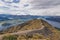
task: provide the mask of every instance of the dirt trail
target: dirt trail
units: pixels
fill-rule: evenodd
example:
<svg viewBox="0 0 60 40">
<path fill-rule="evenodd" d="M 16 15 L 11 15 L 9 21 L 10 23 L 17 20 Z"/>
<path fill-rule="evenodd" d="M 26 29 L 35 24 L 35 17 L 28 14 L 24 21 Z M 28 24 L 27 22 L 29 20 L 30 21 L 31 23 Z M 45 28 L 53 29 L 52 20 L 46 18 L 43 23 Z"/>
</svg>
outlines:
<svg viewBox="0 0 60 40">
<path fill-rule="evenodd" d="M 36 31 L 42 30 L 44 28 L 43 24 L 42 27 L 38 29 L 30 30 L 20 31 L 12 33 L 9 33 L 9 35 L 17 35 L 27 33 L 31 32 Z M 0 34 L 0 40 L 2 40 L 3 36 L 7 35 L 6 34 L 2 34 L 1 36 Z"/>
</svg>

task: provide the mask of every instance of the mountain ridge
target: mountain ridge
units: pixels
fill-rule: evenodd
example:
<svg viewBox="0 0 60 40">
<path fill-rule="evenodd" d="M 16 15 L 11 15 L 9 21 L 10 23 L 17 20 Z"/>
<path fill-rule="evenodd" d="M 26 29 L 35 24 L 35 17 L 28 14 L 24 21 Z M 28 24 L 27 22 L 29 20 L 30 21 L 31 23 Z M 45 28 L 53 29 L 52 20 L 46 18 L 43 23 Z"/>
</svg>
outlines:
<svg viewBox="0 0 60 40">
<path fill-rule="evenodd" d="M 32 38 L 33 38 L 33 35 L 35 35 L 36 34 L 38 35 L 39 34 L 39 35 L 43 35 L 43 40 L 44 38 L 46 39 L 46 38 L 49 38 L 50 40 L 59 40 L 60 38 L 58 30 L 54 28 L 53 26 L 48 23 L 47 22 L 41 19 L 34 19 L 18 25 L 7 29 L 7 30 L 4 30 L 2 32 L 0 32 L 1 35 L 0 36 L 3 35 L 3 36 L 6 36 L 8 33 L 9 35 L 19 35 L 20 36 L 20 35 L 32 35 Z M 2 35 L 1 33 L 3 33 Z M 37 37 L 39 39 L 39 37 Z M 37 34 L 37 33 L 39 33 Z M 59 37 L 57 38 L 57 37 Z M 6 35 L 5 34 L 6 34 Z M 27 36 L 26 37 L 27 37 Z M 21 37 L 20 37 L 21 38 Z"/>
</svg>

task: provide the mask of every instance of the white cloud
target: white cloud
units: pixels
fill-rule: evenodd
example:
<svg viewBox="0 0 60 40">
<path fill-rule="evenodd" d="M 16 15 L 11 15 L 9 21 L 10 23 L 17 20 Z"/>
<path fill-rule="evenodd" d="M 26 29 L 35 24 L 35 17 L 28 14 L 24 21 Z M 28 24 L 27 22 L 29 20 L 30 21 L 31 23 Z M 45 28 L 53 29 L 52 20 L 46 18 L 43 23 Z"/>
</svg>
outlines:
<svg viewBox="0 0 60 40">
<path fill-rule="evenodd" d="M 14 14 L 14 15 L 20 13 L 22 14 L 22 12 L 20 11 L 27 10 L 24 8 L 24 5 L 26 3 L 26 1 L 21 0 L 21 2 L 20 3 L 5 3 L 5 2 L 0 1 L 0 15 L 1 13 L 9 13 L 9 14 Z M 5 0 L 6 1 L 9 2 L 9 0 Z M 9 8 L 9 9 L 6 9 L 6 8 Z M 4 10 L 5 8 L 6 10 Z M 4 7 L 4 8 L 3 7 Z M 6 7 L 6 8 L 5 7 Z"/>
<path fill-rule="evenodd" d="M 60 8 L 60 0 L 20 0 L 20 2 L 19 3 L 7 3 L 3 2 L 0 0 L 0 14 L 3 13 L 7 14 L 7 13 L 15 15 L 17 14 L 18 15 L 50 15 L 48 16 L 53 15 L 60 15 L 60 10 L 59 12 Z M 5 0 L 8 2 L 8 1 L 12 2 L 12 0 Z M 27 7 L 23 6 L 25 5 L 28 4 L 28 6 Z M 2 5 L 2 9 L 1 7 Z M 3 9 L 3 7 L 4 7 L 4 8 Z M 4 9 L 5 9 L 5 10 L 4 11 Z"/>
<path fill-rule="evenodd" d="M 60 16 L 60 10 L 59 12 L 60 8 L 60 0 L 31 0 L 30 3 L 31 7 L 32 6 L 30 10 L 31 11 L 31 15 L 40 15 L 45 16 L 43 15 L 48 16 L 58 16 L 56 15 Z"/>
<path fill-rule="evenodd" d="M 56 7 L 45 9 L 32 9 L 30 10 L 32 14 L 31 15 L 38 15 L 45 16 L 43 15 L 48 16 L 58 16 L 56 15 L 60 16 L 60 6 L 56 6 Z M 33 14 L 33 13 L 34 13 L 35 14 Z"/>
<path fill-rule="evenodd" d="M 3 0 L 6 2 L 12 2 L 14 0 Z"/>
</svg>

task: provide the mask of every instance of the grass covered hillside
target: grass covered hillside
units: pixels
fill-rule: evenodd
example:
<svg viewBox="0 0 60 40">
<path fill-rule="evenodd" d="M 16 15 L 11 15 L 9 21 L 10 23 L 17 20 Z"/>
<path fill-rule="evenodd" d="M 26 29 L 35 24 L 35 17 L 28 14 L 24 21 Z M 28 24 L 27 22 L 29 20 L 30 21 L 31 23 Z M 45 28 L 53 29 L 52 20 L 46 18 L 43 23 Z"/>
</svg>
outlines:
<svg viewBox="0 0 60 40">
<path fill-rule="evenodd" d="M 14 26 L 11 27 L 7 29 L 0 32 L 0 40 L 60 40 L 60 32 L 55 28 L 51 25 L 45 21 L 41 19 L 35 19 L 28 21 L 24 23 Z"/>
</svg>

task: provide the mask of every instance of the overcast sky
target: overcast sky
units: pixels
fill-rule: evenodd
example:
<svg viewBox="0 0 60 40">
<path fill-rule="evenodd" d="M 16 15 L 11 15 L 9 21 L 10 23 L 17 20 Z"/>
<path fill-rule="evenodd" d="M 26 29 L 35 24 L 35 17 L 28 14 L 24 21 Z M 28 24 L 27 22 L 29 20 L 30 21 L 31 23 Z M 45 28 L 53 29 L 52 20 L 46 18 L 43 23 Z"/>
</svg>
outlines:
<svg viewBox="0 0 60 40">
<path fill-rule="evenodd" d="M 0 14 L 3 14 L 1 13 L 6 14 L 21 15 L 49 15 L 47 16 L 51 15 L 55 15 L 53 16 L 58 15 L 60 15 L 60 0 L 0 0 Z"/>
</svg>

